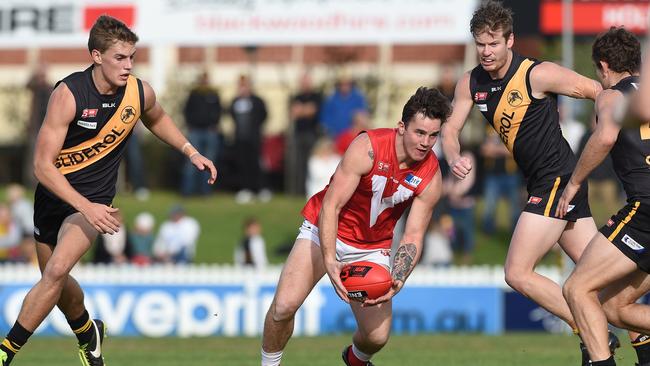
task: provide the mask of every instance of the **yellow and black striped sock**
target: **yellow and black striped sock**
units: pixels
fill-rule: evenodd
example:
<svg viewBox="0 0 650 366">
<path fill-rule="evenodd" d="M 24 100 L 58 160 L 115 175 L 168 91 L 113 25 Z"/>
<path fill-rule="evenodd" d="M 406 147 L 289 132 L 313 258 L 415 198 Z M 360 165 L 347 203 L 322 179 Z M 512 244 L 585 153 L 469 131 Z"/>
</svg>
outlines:
<svg viewBox="0 0 650 366">
<path fill-rule="evenodd" d="M 16 321 L 14 325 L 0 345 L 0 349 L 2 349 L 7 355 L 10 361 L 19 352 L 22 347 L 33 333 L 27 330 L 21 325 Z"/>
<path fill-rule="evenodd" d="M 650 364 L 650 336 L 642 334 L 640 334 L 635 340 L 631 342 L 632 345 L 637 354 L 639 365 L 646 365 Z"/>
<path fill-rule="evenodd" d="M 76 336 L 80 345 L 87 344 L 91 341 L 94 331 L 92 322 L 86 309 L 84 312 L 79 318 L 72 320 L 67 320 L 73 332 Z"/>
</svg>

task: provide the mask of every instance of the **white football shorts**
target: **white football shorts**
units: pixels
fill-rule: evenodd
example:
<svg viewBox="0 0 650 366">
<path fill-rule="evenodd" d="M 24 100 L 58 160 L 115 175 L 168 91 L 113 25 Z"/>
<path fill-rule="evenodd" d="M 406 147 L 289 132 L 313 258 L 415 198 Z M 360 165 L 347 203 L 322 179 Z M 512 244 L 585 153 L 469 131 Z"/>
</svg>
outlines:
<svg viewBox="0 0 650 366">
<path fill-rule="evenodd" d="M 390 249 L 370 249 L 368 250 L 360 249 L 345 243 L 337 238 L 336 241 L 336 259 L 341 262 L 348 263 L 362 261 L 368 261 L 383 265 L 388 269 L 390 269 Z M 320 247 L 319 232 L 318 227 L 307 220 L 304 220 L 301 226 L 297 239 L 308 239 Z"/>
</svg>

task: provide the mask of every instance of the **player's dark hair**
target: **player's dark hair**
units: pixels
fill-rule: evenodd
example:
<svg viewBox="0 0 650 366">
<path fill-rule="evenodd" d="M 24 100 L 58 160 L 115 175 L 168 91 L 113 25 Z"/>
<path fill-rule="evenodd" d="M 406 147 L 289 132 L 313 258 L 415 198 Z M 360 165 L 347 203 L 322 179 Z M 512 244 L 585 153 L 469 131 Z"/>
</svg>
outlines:
<svg viewBox="0 0 650 366">
<path fill-rule="evenodd" d="M 622 27 L 611 27 L 609 30 L 598 35 L 592 47 L 592 59 L 598 69 L 601 69 L 600 61 L 606 62 L 611 70 L 619 73 L 626 72 L 633 74 L 639 72 L 641 64 L 641 48 L 640 43 L 636 36 Z"/>
<path fill-rule="evenodd" d="M 127 27 L 122 21 L 107 15 L 101 15 L 91 28 L 88 43 L 88 49 L 90 53 L 95 49 L 102 53 L 103 53 L 116 42 L 121 41 L 133 44 L 137 43 L 139 37 Z"/>
<path fill-rule="evenodd" d="M 416 114 L 420 113 L 429 118 L 434 119 L 439 119 L 443 124 L 451 113 L 451 107 L 449 99 L 443 95 L 440 91 L 434 88 L 423 87 L 419 87 L 414 95 L 411 96 L 403 108 L 402 117 L 402 121 L 407 128 L 409 123 Z"/>
<path fill-rule="evenodd" d="M 507 39 L 513 31 L 513 12 L 508 8 L 504 7 L 500 1 L 489 0 L 482 3 L 474 13 L 470 22 L 470 30 L 473 36 L 475 37 L 486 31 L 492 33 L 500 30 L 505 38 Z"/>
</svg>

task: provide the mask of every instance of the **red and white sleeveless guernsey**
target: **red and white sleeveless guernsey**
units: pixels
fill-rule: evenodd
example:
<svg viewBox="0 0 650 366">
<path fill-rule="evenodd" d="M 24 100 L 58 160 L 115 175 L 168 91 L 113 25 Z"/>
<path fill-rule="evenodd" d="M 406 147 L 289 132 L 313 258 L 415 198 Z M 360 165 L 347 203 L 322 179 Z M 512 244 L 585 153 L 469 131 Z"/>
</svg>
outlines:
<svg viewBox="0 0 650 366">
<path fill-rule="evenodd" d="M 405 210 L 412 202 L 414 197 L 422 192 L 429 183 L 439 168 L 439 163 L 434 153 L 430 151 L 423 160 L 406 169 L 400 169 L 396 154 L 395 143 L 397 129 L 382 128 L 367 131 L 375 157 L 372 169 L 369 173 L 361 177 L 359 184 L 348 202 L 342 209 L 339 216 L 337 237 L 345 243 L 360 249 L 387 249 L 391 247 L 393 231 L 397 222 Z M 304 218 L 317 226 L 322 202 L 329 185 L 308 201 L 302 211 Z"/>
</svg>

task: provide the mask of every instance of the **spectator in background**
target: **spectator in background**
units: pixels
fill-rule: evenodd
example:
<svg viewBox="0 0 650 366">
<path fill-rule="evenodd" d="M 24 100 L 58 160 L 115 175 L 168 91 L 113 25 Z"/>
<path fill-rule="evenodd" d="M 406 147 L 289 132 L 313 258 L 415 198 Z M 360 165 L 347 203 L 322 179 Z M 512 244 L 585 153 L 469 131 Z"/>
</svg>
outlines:
<svg viewBox="0 0 650 366">
<path fill-rule="evenodd" d="M 342 76 L 336 84 L 334 93 L 327 98 L 323 104 L 320 117 L 321 124 L 327 133 L 332 139 L 336 139 L 340 134 L 351 126 L 354 113 L 359 110 L 368 110 L 367 102 L 364 96 L 355 86 L 352 80 L 347 76 Z"/>
<path fill-rule="evenodd" d="M 150 194 L 146 178 L 146 171 L 143 159 L 141 145 L 141 139 L 143 127 L 142 124 L 137 124 L 133 129 L 132 135 L 127 143 L 125 154 L 125 160 L 127 168 L 127 174 L 136 199 L 140 201 L 145 201 L 149 199 Z"/>
<path fill-rule="evenodd" d="M 117 231 L 113 234 L 103 233 L 98 236 L 96 243 L 93 259 L 93 263 L 114 264 L 123 264 L 128 262 L 127 255 L 127 241 L 128 235 L 121 211 L 116 211 L 113 216 L 118 220 L 120 224 Z"/>
<path fill-rule="evenodd" d="M 454 65 L 446 64 L 441 66 L 440 75 L 439 81 L 436 87 L 439 91 L 451 101 L 453 100 L 456 84 L 458 80 L 457 69 Z"/>
<path fill-rule="evenodd" d="M 585 133 L 586 133 L 586 129 L 585 125 L 574 118 L 568 115 L 568 106 L 566 101 L 559 105 L 560 118 L 559 121 L 563 137 L 565 138 L 574 154 L 577 154 L 580 150 L 580 144 Z"/>
<path fill-rule="evenodd" d="M 336 150 L 339 155 L 343 155 L 347 148 L 354 139 L 360 132 L 365 131 L 371 128 L 371 123 L 369 113 L 365 110 L 358 110 L 353 114 L 352 124 L 349 128 L 342 132 L 336 139 Z"/>
<path fill-rule="evenodd" d="M 607 154 L 603 161 L 596 168 L 592 170 L 588 178 L 589 190 L 590 201 L 602 203 L 607 208 L 608 212 L 614 210 L 621 205 L 620 198 L 620 185 L 617 179 L 611 155 Z M 594 114 L 591 119 L 591 130 L 583 134 L 580 144 L 576 155 L 580 156 L 588 141 L 596 127 L 596 118 Z"/>
<path fill-rule="evenodd" d="M 468 265 L 472 263 L 475 246 L 475 227 L 474 223 L 475 207 L 476 201 L 472 191 L 476 180 L 476 171 L 472 170 L 461 180 L 450 174 L 445 181 L 445 190 L 447 198 L 449 214 L 453 218 L 454 232 L 454 239 L 452 243 L 453 248 L 456 253 L 460 254 L 460 263 L 464 265 Z M 474 155 L 470 151 L 461 152 L 461 157 L 466 158 L 474 167 L 475 163 Z"/>
<path fill-rule="evenodd" d="M 34 214 L 33 203 L 25 197 L 24 188 L 17 184 L 12 184 L 7 187 L 7 198 L 13 220 L 17 227 L 21 235 L 20 248 L 20 255 L 24 261 L 36 264 L 37 262 L 34 234 L 34 227 L 33 216 Z"/>
<path fill-rule="evenodd" d="M 258 270 L 264 269 L 268 263 L 266 252 L 265 240 L 262 236 L 262 228 L 258 220 L 254 217 L 250 217 L 244 221 L 244 236 L 239 246 L 235 249 L 234 258 L 235 264 L 239 266 L 250 266 Z"/>
<path fill-rule="evenodd" d="M 453 229 L 453 220 L 449 215 L 445 214 L 437 218 L 433 217 L 430 222 L 428 229 L 424 239 L 424 247 L 420 263 L 426 265 L 437 267 L 447 267 L 451 265 L 453 261 L 453 253 L 450 239 Z"/>
<path fill-rule="evenodd" d="M 153 246 L 153 253 L 156 261 L 165 263 L 186 264 L 192 262 L 196 251 L 196 245 L 200 232 L 200 227 L 197 220 L 186 215 L 185 209 L 180 205 L 174 205 L 169 213 L 169 219 L 162 223 Z"/>
<path fill-rule="evenodd" d="M 289 185 L 291 193 L 304 194 L 307 175 L 307 163 L 313 147 L 318 138 L 320 125 L 318 118 L 322 100 L 322 94 L 314 89 L 309 74 L 304 74 L 300 81 L 300 88 L 298 93 L 291 97 L 289 111 L 292 128 L 292 135 L 288 157 L 290 170 L 289 179 L 293 179 Z"/>
<path fill-rule="evenodd" d="M 204 71 L 199 76 L 194 87 L 190 91 L 189 96 L 185 104 L 183 111 L 188 132 L 188 137 L 193 146 L 200 151 L 203 151 L 207 158 L 216 161 L 218 157 L 219 145 L 219 137 L 218 128 L 222 112 L 220 98 L 217 90 L 210 86 L 208 73 Z M 195 169 L 191 162 L 186 161 L 183 170 L 181 189 L 181 193 L 186 196 L 196 194 L 200 194 L 205 195 L 210 193 L 210 186 L 203 177 L 205 173 Z"/>
<path fill-rule="evenodd" d="M 154 231 L 155 220 L 152 214 L 148 212 L 141 212 L 135 217 L 133 230 L 129 231 L 129 239 L 131 250 L 131 262 L 138 265 L 149 265 L 152 261 L 153 253 L 154 235 Z"/>
<path fill-rule="evenodd" d="M 20 228 L 12 218 L 10 209 L 5 203 L 0 203 L 0 261 L 15 261 L 19 254 L 20 250 L 19 247 L 21 240 L 21 235 Z"/>
<path fill-rule="evenodd" d="M 27 84 L 26 87 L 31 93 L 32 97 L 29 112 L 28 122 L 26 128 L 26 147 L 23 164 L 23 183 L 33 189 L 37 184 L 33 171 L 33 153 L 37 135 L 45 116 L 50 95 L 53 89 L 52 85 L 47 79 L 47 69 L 46 65 L 41 64 L 34 71 Z"/>
<path fill-rule="evenodd" d="M 482 216 L 482 228 L 485 233 L 490 234 L 494 234 L 496 230 L 496 225 L 495 221 L 497 205 L 499 198 L 504 197 L 507 199 L 509 214 L 509 229 L 514 229 L 518 219 L 519 212 L 521 205 L 521 179 L 515 162 L 511 154 L 501 142 L 499 137 L 491 126 L 488 126 L 486 130 L 486 136 L 480 148 L 480 152 L 482 156 L 483 168 L 484 175 L 483 182 L 484 206 Z"/>
<path fill-rule="evenodd" d="M 309 198 L 320 191 L 325 188 L 336 169 L 341 159 L 341 155 L 336 152 L 333 142 L 328 137 L 324 137 L 319 139 L 314 148 L 308 162 L 308 174 L 306 184 L 306 192 L 307 198 Z"/>
<path fill-rule="evenodd" d="M 261 189 L 263 176 L 260 163 L 262 144 L 262 127 L 267 118 L 267 111 L 265 103 L 260 97 L 254 94 L 249 77 L 241 74 L 238 83 L 238 92 L 229 109 L 235 125 L 236 171 L 239 178 L 239 190 L 235 197 L 236 202 L 243 204 L 251 202 L 256 192 L 261 200 L 267 202 L 270 198 L 270 192 L 266 189 Z"/>
</svg>

